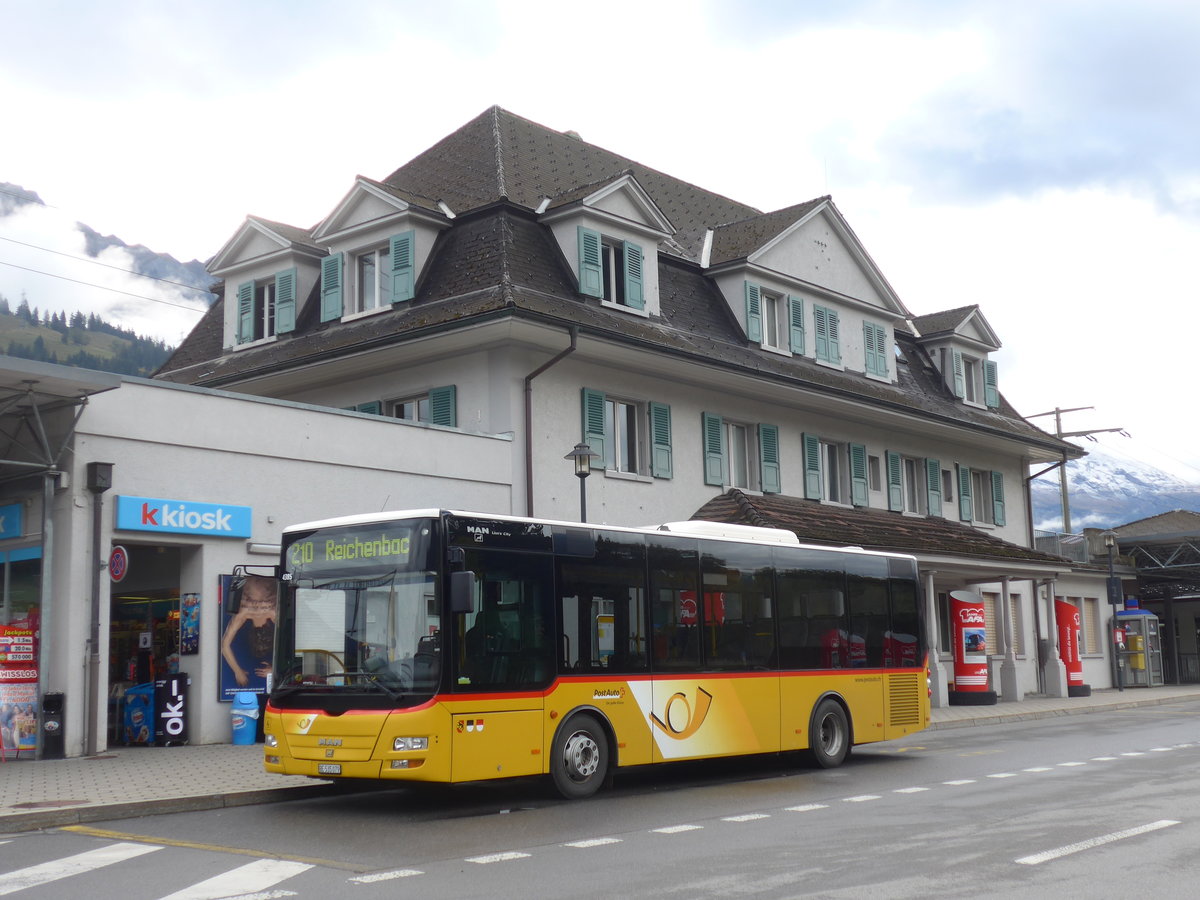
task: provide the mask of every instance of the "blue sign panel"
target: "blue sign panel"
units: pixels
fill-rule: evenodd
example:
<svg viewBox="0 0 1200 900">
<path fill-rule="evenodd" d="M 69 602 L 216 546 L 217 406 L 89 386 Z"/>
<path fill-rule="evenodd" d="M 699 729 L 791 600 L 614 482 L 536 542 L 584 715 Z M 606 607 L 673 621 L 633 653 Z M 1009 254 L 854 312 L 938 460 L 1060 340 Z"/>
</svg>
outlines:
<svg viewBox="0 0 1200 900">
<path fill-rule="evenodd" d="M 116 529 L 120 530 L 240 538 L 250 537 L 252 533 L 252 507 L 120 495 L 116 499 Z"/>
<path fill-rule="evenodd" d="M 0 540 L 16 538 L 22 536 L 22 514 L 23 508 L 22 504 L 11 504 L 0 507 Z"/>
</svg>

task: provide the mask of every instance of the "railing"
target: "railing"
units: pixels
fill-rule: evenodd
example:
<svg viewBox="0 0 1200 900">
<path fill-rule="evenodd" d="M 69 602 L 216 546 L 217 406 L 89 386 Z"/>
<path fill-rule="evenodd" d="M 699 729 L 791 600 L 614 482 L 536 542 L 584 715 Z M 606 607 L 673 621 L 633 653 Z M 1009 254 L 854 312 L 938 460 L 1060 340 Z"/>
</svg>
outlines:
<svg viewBox="0 0 1200 900">
<path fill-rule="evenodd" d="M 1035 531 L 1034 543 L 1037 550 L 1055 555 L 1061 556 L 1076 562 L 1086 563 L 1090 561 L 1088 543 L 1086 536 L 1081 534 L 1058 533 Z"/>
</svg>

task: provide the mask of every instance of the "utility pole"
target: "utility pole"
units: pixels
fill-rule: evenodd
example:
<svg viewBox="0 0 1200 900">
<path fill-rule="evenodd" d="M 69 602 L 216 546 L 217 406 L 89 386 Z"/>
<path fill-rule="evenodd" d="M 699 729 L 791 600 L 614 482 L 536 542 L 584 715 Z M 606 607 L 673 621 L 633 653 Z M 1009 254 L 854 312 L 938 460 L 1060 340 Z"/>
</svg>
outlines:
<svg viewBox="0 0 1200 900">
<path fill-rule="evenodd" d="M 1060 439 L 1071 437 L 1085 437 L 1094 442 L 1096 434 L 1117 432 L 1128 438 L 1129 434 L 1122 428 L 1112 428 L 1067 432 L 1062 431 L 1062 414 L 1091 410 L 1095 407 L 1086 407 L 1063 409 L 1057 407 L 1053 410 L 1024 417 L 1030 419 L 1051 415 L 1055 416 L 1055 436 Z M 1073 533 L 1071 527 L 1067 472 L 1067 460 L 1065 452 L 1063 462 L 1059 468 L 1060 474 L 1060 486 L 1062 521 L 1062 533 L 1067 534 Z"/>
</svg>

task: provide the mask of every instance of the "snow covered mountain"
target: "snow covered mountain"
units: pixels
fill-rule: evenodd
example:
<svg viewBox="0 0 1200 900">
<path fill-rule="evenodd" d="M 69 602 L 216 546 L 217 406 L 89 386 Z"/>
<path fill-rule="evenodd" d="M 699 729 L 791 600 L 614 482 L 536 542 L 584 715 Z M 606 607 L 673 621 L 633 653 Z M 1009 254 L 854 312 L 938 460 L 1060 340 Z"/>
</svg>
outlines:
<svg viewBox="0 0 1200 900">
<path fill-rule="evenodd" d="M 1081 444 L 1090 455 L 1067 464 L 1071 530 L 1076 533 L 1085 528 L 1105 528 L 1117 526 L 1176 509 L 1200 510 L 1200 483 L 1191 483 L 1145 462 L 1101 445 Z M 1032 495 L 1035 529 L 1047 531 L 1060 531 L 1062 521 L 1059 476 L 1057 469 L 1032 481 Z"/>
</svg>

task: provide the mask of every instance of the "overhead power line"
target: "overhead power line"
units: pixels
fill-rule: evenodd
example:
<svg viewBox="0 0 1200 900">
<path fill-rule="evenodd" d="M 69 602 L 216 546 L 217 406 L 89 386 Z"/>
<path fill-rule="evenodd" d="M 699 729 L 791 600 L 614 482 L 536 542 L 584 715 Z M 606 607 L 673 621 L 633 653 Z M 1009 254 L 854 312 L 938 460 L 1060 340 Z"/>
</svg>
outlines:
<svg viewBox="0 0 1200 900">
<path fill-rule="evenodd" d="M 61 275 L 47 272 L 3 261 L 0 261 L 0 265 L 4 265 L 30 272 L 35 273 L 89 287 L 112 292 L 140 299 L 163 304 L 199 314 L 203 314 L 206 310 L 159 298 L 151 297 L 76 279 Z"/>
<path fill-rule="evenodd" d="M 97 260 L 51 249 L 0 235 L 0 239 L 23 246 L 82 262 L 103 267 L 131 275 L 149 279 L 203 293 L 212 293 L 205 289 L 181 282 L 155 276 L 122 267 L 104 263 Z"/>
</svg>

